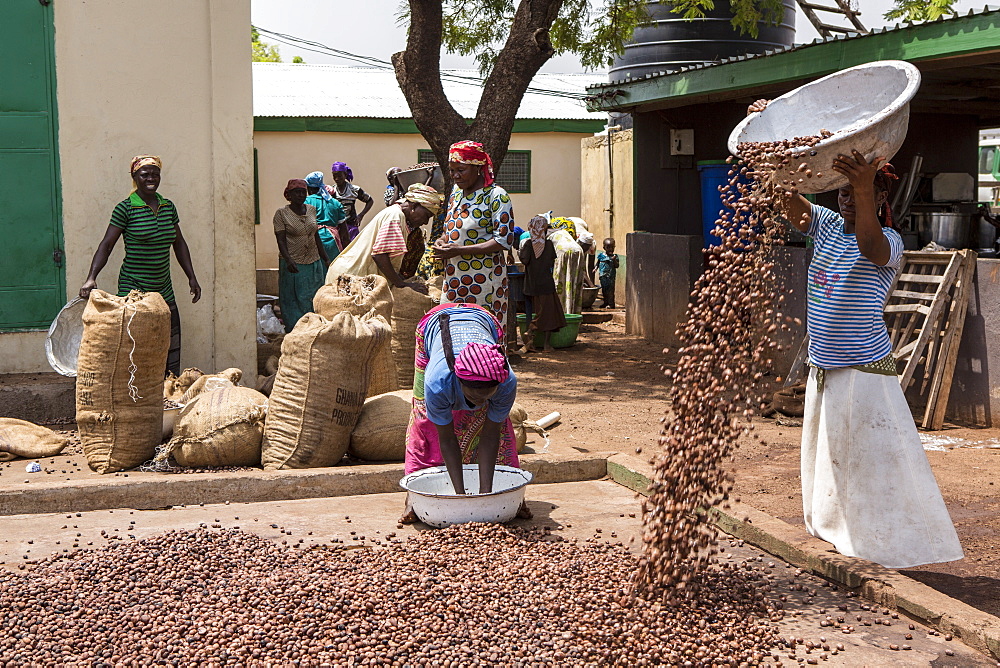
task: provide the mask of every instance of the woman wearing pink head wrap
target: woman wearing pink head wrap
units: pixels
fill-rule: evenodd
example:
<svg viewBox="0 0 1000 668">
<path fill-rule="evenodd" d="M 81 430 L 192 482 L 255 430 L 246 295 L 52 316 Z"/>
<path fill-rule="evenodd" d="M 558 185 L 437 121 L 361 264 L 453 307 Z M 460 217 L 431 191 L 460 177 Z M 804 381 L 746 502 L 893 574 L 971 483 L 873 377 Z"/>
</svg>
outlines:
<svg viewBox="0 0 1000 668">
<path fill-rule="evenodd" d="M 429 312 L 417 326 L 413 406 L 407 434 L 405 469 L 407 474 L 430 467 L 445 465 L 457 494 L 465 493 L 462 470 L 463 464 L 477 462 L 479 466 L 479 493 L 491 492 L 496 464 L 519 467 L 513 427 L 509 415 L 517 392 L 517 381 L 498 342 L 503 341 L 503 328 L 490 311 L 473 304 L 442 304 Z M 415 521 L 415 516 L 408 510 L 401 521 Z M 519 516 L 531 517 L 526 505 L 519 511 Z"/>
</svg>

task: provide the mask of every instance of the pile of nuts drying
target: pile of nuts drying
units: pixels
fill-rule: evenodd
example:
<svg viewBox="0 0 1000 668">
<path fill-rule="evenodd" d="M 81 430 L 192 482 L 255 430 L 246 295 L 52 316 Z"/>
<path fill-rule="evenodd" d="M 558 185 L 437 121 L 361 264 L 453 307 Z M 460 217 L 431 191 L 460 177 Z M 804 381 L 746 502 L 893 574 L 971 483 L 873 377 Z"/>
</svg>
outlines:
<svg viewBox="0 0 1000 668">
<path fill-rule="evenodd" d="M 494 525 L 470 524 L 421 534 L 383 548 L 346 549 L 327 546 L 303 551 L 233 529 L 174 531 L 150 538 L 47 558 L 23 573 L 0 573 L 0 663 L 7 665 L 139 665 L 208 663 L 218 665 L 500 665 L 523 666 L 584 665 L 742 665 L 763 662 L 777 639 L 764 619 L 765 605 L 752 576 L 735 566 L 714 566 L 696 576 L 707 595 L 672 606 L 634 596 L 629 584 L 637 561 L 622 545 L 562 540 L 545 529 L 521 529 Z"/>
</svg>

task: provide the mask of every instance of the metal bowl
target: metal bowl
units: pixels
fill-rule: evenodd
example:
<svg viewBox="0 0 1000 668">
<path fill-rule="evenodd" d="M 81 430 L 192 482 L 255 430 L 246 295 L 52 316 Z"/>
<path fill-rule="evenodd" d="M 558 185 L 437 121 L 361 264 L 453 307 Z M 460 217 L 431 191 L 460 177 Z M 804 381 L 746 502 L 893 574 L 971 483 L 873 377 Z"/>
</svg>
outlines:
<svg viewBox="0 0 1000 668">
<path fill-rule="evenodd" d="M 534 478 L 530 472 L 513 467 L 497 465 L 494 476 L 494 491 L 487 494 L 471 493 L 479 487 L 479 466 L 474 464 L 463 465 L 463 477 L 466 494 L 456 495 L 445 466 L 427 468 L 410 474 L 400 480 L 400 486 L 408 492 L 412 509 L 420 520 L 429 525 L 438 528 L 470 522 L 505 523 L 514 518 L 524 499 L 525 488 Z"/>
<path fill-rule="evenodd" d="M 729 152 L 737 156 L 740 143 L 772 141 L 819 135 L 824 128 L 834 134 L 811 147 L 791 150 L 806 153 L 789 168 L 795 170 L 804 162 L 812 171 L 812 178 L 804 177 L 802 172 L 795 172 L 795 177 L 805 179 L 798 187 L 801 193 L 818 193 L 837 189 L 847 184 L 847 178 L 834 171 L 831 166 L 837 155 L 859 150 L 869 161 L 881 155 L 890 160 L 901 146 L 907 131 L 910 101 L 920 85 L 920 73 L 916 67 L 905 61 L 888 60 L 868 63 L 837 72 L 802 86 L 770 102 L 763 112 L 751 114 L 732 131 L 728 141 Z M 777 179 L 791 178 L 788 171 L 774 174 Z"/>
</svg>

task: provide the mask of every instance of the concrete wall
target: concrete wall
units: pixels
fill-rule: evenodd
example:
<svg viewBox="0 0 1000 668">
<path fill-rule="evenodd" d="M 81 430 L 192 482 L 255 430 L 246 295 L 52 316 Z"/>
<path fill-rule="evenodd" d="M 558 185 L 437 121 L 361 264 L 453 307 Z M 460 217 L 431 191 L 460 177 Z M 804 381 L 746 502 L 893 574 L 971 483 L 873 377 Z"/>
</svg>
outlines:
<svg viewBox="0 0 1000 668">
<path fill-rule="evenodd" d="M 625 239 L 633 230 L 633 131 L 629 129 L 611 134 L 611 150 L 609 155 L 607 135 L 588 137 L 581 141 L 581 217 L 588 222 L 590 231 L 595 235 L 599 251 L 603 238 L 614 237 L 623 264 L 619 271 L 616 286 L 616 303 L 624 306 L 627 293 L 625 263 Z"/>
<path fill-rule="evenodd" d="M 342 161 L 351 166 L 357 184 L 372 195 L 376 201 L 367 219 L 384 208 L 383 193 L 386 185 L 385 172 L 391 166 L 405 167 L 416 163 L 419 150 L 428 148 L 423 138 L 416 134 L 360 134 L 313 132 L 255 132 L 253 145 L 257 148 L 260 224 L 256 230 L 256 260 L 258 269 L 277 267 L 278 252 L 271 222 L 275 210 L 286 204 L 282 192 L 289 178 L 302 178 L 311 171 L 322 171 L 330 184 L 329 167 L 335 161 Z M 579 216 L 581 203 L 580 174 L 580 139 L 591 135 L 572 133 L 524 133 L 512 135 L 510 150 L 531 150 L 531 193 L 512 195 L 516 223 L 523 225 L 536 213 L 551 210 L 562 216 Z"/>
<path fill-rule="evenodd" d="M 255 372 L 255 316 L 252 173 L 252 95 L 248 37 L 250 22 L 249 4 L 240 0 L 173 0 L 170 4 L 148 0 L 97 0 L 55 3 L 57 98 L 68 296 L 76 294 L 86 276 L 93 254 L 105 231 L 113 207 L 130 193 L 129 163 L 134 155 L 147 152 L 163 157 L 162 195 L 175 201 L 203 294 L 198 304 L 190 303 L 185 275 L 174 261 L 173 276 L 183 327 L 182 365 L 212 370 L 233 366 Z M 50 371 L 44 356 L 44 332 L 0 335 L 0 373 Z M 121 241 L 98 281 L 99 287 L 114 293 L 124 247 Z"/>
</svg>

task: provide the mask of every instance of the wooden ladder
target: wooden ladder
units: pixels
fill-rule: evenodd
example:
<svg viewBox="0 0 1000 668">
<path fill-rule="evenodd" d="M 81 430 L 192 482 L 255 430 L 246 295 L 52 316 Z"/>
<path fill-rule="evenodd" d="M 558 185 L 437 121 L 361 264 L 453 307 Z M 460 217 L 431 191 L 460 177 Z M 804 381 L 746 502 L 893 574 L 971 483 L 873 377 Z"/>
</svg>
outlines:
<svg viewBox="0 0 1000 668">
<path fill-rule="evenodd" d="M 835 5 L 819 4 L 805 0 L 797 0 L 799 6 L 808 19 L 825 40 L 837 34 L 849 35 L 863 35 L 869 32 L 861 22 L 859 18 L 860 12 L 854 9 L 850 0 L 832 0 Z M 816 12 L 820 12 L 826 15 L 844 17 L 851 26 L 839 25 L 826 21 Z"/>
</svg>

